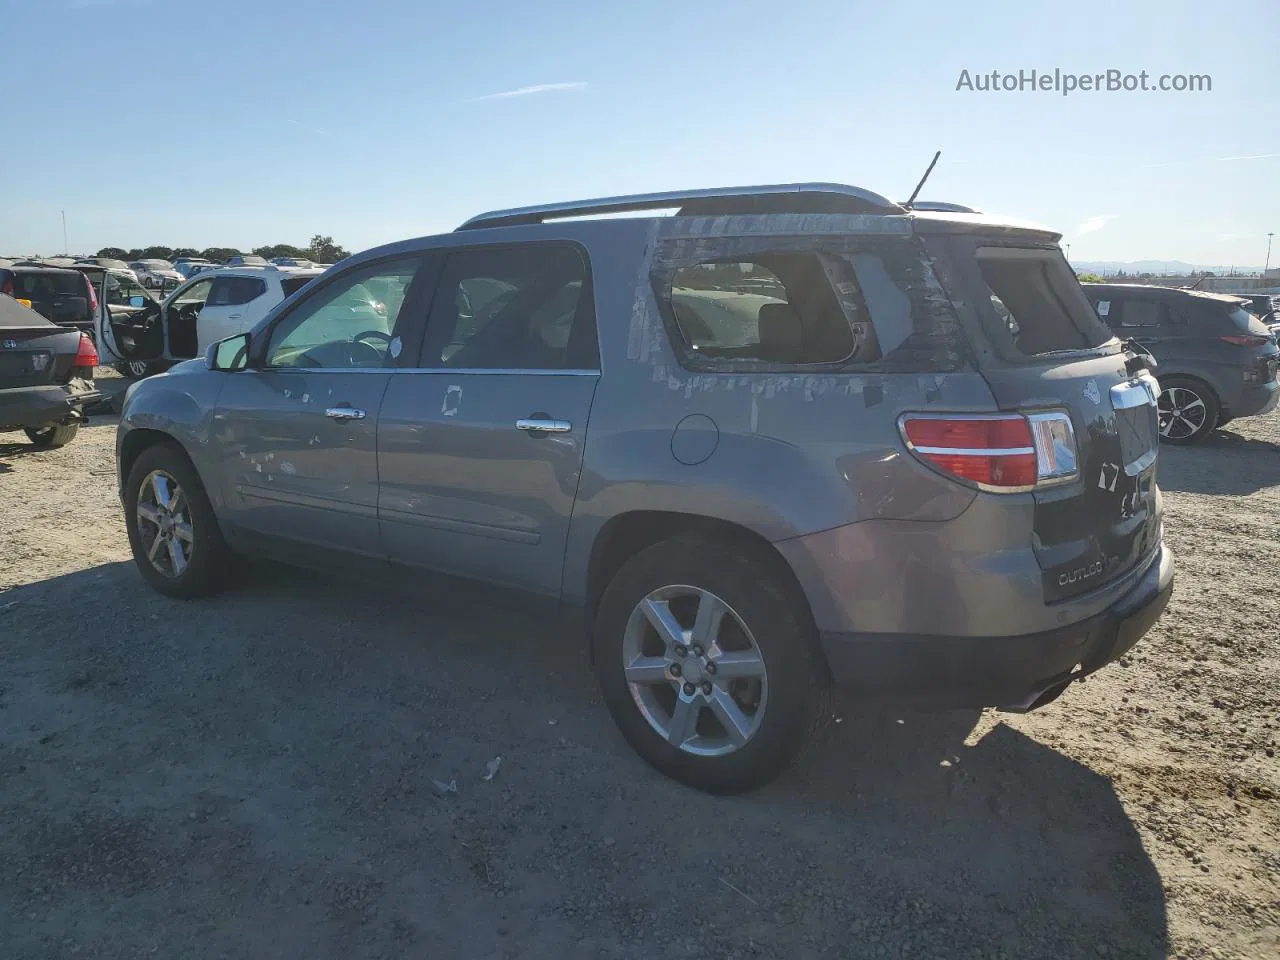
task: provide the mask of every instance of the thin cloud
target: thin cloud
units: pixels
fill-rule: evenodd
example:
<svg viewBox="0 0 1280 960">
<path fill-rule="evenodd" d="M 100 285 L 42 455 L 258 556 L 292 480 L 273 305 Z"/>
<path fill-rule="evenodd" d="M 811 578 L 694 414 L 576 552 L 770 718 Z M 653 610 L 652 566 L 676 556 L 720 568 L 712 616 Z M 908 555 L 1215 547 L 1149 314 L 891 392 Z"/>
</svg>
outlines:
<svg viewBox="0 0 1280 960">
<path fill-rule="evenodd" d="M 332 137 L 332 134 L 322 129 L 310 126 L 289 118 L 284 118 L 286 122 L 309 132 L 325 137 Z"/>
<path fill-rule="evenodd" d="M 1116 219 L 1118 215 L 1100 215 L 1088 218 L 1078 225 L 1076 229 L 1076 235 L 1085 235 L 1103 229 L 1109 221 Z"/>
<path fill-rule="evenodd" d="M 1280 158 L 1280 153 L 1267 153 L 1265 154 L 1232 156 L 1195 160 L 1187 160 L 1148 164 L 1143 165 L 1148 168 L 1157 168 L 1200 163 L 1207 163 L 1228 162 L 1263 159 L 1271 159 Z"/>
<path fill-rule="evenodd" d="M 586 81 L 574 81 L 570 82 L 560 82 L 531 85 L 471 98 L 462 102 L 477 102 L 527 96 L 545 93 L 578 91 L 585 90 L 588 85 Z"/>
</svg>

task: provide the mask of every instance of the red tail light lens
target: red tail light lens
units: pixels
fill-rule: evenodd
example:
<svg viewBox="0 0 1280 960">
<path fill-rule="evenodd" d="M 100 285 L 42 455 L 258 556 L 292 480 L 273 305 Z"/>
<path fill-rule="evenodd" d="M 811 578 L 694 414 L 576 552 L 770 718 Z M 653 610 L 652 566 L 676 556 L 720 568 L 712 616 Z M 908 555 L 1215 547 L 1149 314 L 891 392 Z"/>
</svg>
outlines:
<svg viewBox="0 0 1280 960">
<path fill-rule="evenodd" d="M 902 418 L 901 429 L 911 451 L 917 457 L 950 476 L 975 484 L 981 488 L 1008 491 L 1031 489 L 1036 486 L 1041 474 L 1030 423 L 1025 416 L 1012 414 L 979 417 L 958 415 L 951 417 L 907 415 Z"/>
<path fill-rule="evenodd" d="M 1234 345 L 1245 346 L 1261 346 L 1269 342 L 1269 338 L 1258 335 L 1225 335 L 1218 338 L 1220 340 Z"/>
<path fill-rule="evenodd" d="M 96 291 L 93 284 L 86 275 L 85 280 L 88 291 L 88 301 L 91 315 L 96 315 L 99 305 Z"/>
<path fill-rule="evenodd" d="M 92 341 L 87 334 L 81 333 L 77 354 L 73 367 L 78 368 L 87 368 L 91 370 L 99 364 L 99 357 Z"/>
</svg>

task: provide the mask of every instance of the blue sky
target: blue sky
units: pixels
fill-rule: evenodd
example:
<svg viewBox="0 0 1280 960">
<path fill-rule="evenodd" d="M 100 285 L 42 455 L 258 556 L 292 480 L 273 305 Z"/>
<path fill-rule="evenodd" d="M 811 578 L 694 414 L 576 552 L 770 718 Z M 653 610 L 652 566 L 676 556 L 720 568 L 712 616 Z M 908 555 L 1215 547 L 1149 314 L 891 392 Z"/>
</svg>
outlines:
<svg viewBox="0 0 1280 960">
<path fill-rule="evenodd" d="M 66 209 L 73 251 L 146 244 L 251 246 L 328 234 L 350 249 L 449 229 L 479 210 L 578 197 L 709 185 L 824 180 L 855 183 L 903 200 L 936 148 L 944 155 L 923 195 L 1038 220 L 1063 231 L 1073 259 L 1177 259 L 1206 264 L 1261 264 L 1268 230 L 1280 231 L 1280 5 L 1273 0 L 1044 4 L 983 1 L 893 5 L 845 0 L 627 3 L 491 0 L 445 3 L 420 0 L 220 0 L 0 0 L 4 118 L 0 146 L 0 252 L 60 251 L 60 210 Z M 1104 71 L 1210 74 L 1212 92 L 957 92 L 960 74 L 1056 69 L 1083 75 Z"/>
</svg>

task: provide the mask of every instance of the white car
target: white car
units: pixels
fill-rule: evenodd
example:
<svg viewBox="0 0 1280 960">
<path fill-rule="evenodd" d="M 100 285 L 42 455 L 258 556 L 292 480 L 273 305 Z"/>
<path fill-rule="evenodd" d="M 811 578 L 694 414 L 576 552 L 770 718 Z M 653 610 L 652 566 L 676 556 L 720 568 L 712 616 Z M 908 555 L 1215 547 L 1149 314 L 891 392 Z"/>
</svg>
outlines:
<svg viewBox="0 0 1280 960">
<path fill-rule="evenodd" d="M 163 287 L 167 281 L 181 283 L 185 278 L 174 267 L 169 261 L 157 259 L 148 259 L 132 262 L 129 266 L 134 272 L 138 279 L 146 286 L 154 288 Z"/>
<path fill-rule="evenodd" d="M 101 310 L 97 319 L 97 342 L 102 364 L 114 364 L 121 373 L 132 378 L 146 377 L 182 360 L 204 356 L 211 343 L 252 329 L 272 308 L 302 288 L 323 271 L 315 269 L 279 269 L 272 267 L 227 267 L 201 272 L 174 290 L 163 302 L 154 303 L 135 297 L 131 306 L 139 308 L 127 315 L 105 316 Z"/>
</svg>

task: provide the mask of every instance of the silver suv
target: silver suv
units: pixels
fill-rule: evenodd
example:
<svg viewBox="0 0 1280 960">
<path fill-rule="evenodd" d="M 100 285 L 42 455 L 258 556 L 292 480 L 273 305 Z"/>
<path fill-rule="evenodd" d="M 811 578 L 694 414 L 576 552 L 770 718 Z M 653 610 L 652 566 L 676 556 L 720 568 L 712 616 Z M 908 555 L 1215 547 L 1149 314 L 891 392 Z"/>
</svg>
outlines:
<svg viewBox="0 0 1280 960">
<path fill-rule="evenodd" d="M 1172 589 L 1172 557 L 1162 543 L 1156 380 L 1098 319 L 1059 250 L 1057 233 L 944 204 L 901 205 L 858 187 L 808 184 L 668 193 L 502 211 L 475 217 L 453 233 L 396 243 L 355 256 L 238 336 L 129 390 L 118 431 L 118 471 L 132 549 L 144 578 L 165 595 L 190 598 L 220 588 L 235 554 L 263 554 L 344 571 L 434 571 L 537 598 L 587 627 L 587 648 L 612 715 L 635 751 L 667 775 L 709 791 L 742 791 L 772 779 L 795 758 L 823 715 L 826 691 L 837 682 L 868 698 L 952 706 L 1040 707 L 1132 646 L 1162 612 Z"/>
</svg>

